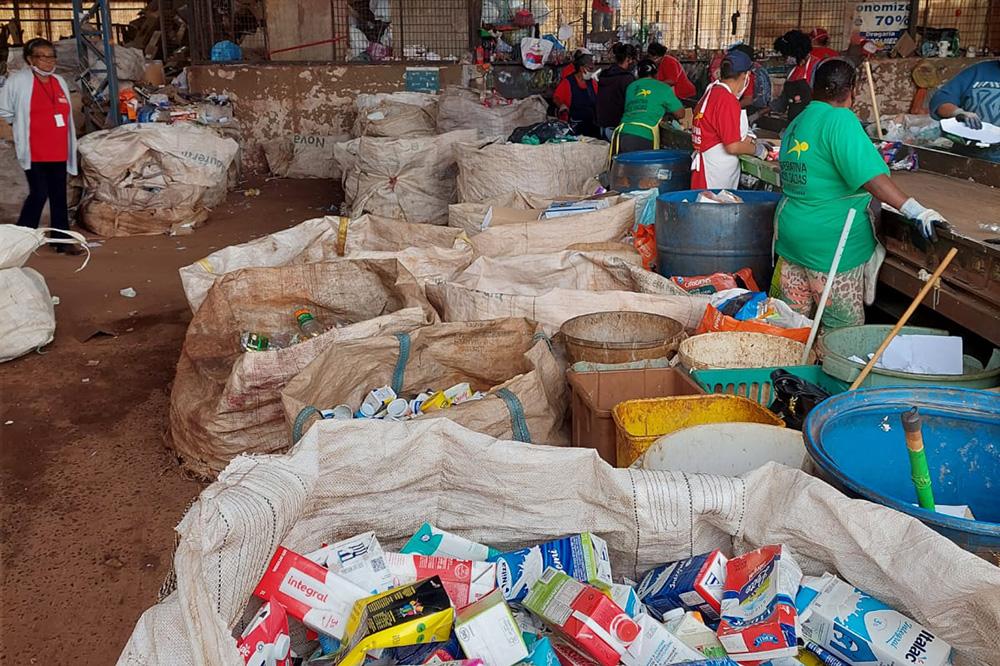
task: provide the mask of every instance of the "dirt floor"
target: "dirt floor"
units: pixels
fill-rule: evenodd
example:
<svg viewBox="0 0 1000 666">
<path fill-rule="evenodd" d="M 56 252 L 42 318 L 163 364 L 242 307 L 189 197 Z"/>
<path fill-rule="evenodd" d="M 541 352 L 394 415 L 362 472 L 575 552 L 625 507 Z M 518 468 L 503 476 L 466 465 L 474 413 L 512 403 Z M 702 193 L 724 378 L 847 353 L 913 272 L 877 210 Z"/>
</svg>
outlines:
<svg viewBox="0 0 1000 666">
<path fill-rule="evenodd" d="M 43 247 L 29 265 L 44 274 L 53 295 L 58 297 L 56 339 L 40 354 L 31 354 L 0 366 L 0 613 L 0 664 L 113 664 L 142 611 L 153 604 L 172 563 L 175 525 L 204 485 L 185 478 L 164 442 L 170 385 L 190 314 L 176 270 L 218 249 L 255 238 L 320 215 L 338 197 L 331 181 L 271 181 L 251 184 L 261 189 L 261 196 L 249 199 L 236 192 L 212 216 L 209 224 L 186 236 L 152 236 L 110 239 L 94 249 L 89 267 L 76 274 L 81 258 L 61 256 Z M 138 293 L 133 299 L 118 293 L 129 286 Z M 115 334 L 85 338 L 96 329 Z"/>
</svg>

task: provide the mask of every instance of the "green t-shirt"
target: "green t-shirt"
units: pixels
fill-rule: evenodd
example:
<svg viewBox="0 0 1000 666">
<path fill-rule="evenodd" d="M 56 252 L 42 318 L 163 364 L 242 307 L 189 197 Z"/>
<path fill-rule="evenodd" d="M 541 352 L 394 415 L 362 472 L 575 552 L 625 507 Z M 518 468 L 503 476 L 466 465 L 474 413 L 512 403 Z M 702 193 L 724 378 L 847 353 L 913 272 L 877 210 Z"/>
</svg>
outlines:
<svg viewBox="0 0 1000 666">
<path fill-rule="evenodd" d="M 632 82 L 626 90 L 624 113 L 622 119 L 622 132 L 644 138 L 653 139 L 653 132 L 640 125 L 656 126 L 666 112 L 673 113 L 683 108 L 682 104 L 675 94 L 671 86 L 652 77 L 648 77 Z"/>
<path fill-rule="evenodd" d="M 781 179 L 784 196 L 778 207 L 776 252 L 781 257 L 812 270 L 828 272 L 849 210 L 853 207 L 857 212 L 837 272 L 850 270 L 866 262 L 875 250 L 875 240 L 866 210 L 872 196 L 862 186 L 878 175 L 889 174 L 889 169 L 850 108 L 834 107 L 824 102 L 813 101 L 789 125 L 782 139 L 780 162 Z"/>
</svg>

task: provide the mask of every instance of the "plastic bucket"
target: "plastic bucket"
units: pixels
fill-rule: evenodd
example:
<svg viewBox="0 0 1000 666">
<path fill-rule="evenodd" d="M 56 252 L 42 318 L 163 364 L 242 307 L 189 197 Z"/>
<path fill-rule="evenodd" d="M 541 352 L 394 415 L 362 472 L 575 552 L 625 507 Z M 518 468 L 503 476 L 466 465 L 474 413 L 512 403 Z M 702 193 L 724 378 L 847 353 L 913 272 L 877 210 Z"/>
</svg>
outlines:
<svg viewBox="0 0 1000 666">
<path fill-rule="evenodd" d="M 684 324 L 668 317 L 649 313 L 613 311 L 587 314 L 575 317 L 565 322 L 560 330 L 565 340 L 569 363 L 584 362 L 611 364 L 628 363 L 634 361 L 673 357 L 684 334 Z"/>
<path fill-rule="evenodd" d="M 716 423 L 689 427 L 657 439 L 632 467 L 654 471 L 672 471 L 729 476 L 738 476 L 773 461 L 809 472 L 813 468 L 801 432 L 773 425 L 757 423 Z"/>
</svg>

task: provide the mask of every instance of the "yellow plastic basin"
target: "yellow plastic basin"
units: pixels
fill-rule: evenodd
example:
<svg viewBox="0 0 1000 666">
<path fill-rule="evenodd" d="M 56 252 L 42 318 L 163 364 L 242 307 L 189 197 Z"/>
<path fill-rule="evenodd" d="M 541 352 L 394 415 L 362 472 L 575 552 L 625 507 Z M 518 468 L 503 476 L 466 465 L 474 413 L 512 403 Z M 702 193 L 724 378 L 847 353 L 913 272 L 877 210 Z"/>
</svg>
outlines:
<svg viewBox="0 0 1000 666">
<path fill-rule="evenodd" d="M 636 460 L 660 437 L 687 427 L 709 423 L 744 422 L 784 426 L 784 422 L 771 412 L 756 402 L 742 396 L 722 395 L 706 395 L 702 396 L 680 396 L 660 398 L 631 400 L 619 403 L 613 408 L 613 416 L 616 426 L 617 466 L 628 467 Z"/>
</svg>

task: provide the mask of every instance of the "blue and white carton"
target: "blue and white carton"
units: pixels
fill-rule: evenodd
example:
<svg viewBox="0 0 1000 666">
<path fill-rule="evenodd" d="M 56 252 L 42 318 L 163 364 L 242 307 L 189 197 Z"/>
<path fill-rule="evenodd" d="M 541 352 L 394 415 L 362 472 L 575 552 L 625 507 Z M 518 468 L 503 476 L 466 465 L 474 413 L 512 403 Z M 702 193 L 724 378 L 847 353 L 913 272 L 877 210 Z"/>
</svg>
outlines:
<svg viewBox="0 0 1000 666">
<path fill-rule="evenodd" d="M 953 658 L 952 647 L 918 623 L 828 572 L 821 577 L 804 577 L 796 601 L 803 636 L 847 662 L 855 666 L 951 666 Z"/>
<path fill-rule="evenodd" d="M 501 554 L 495 558 L 497 570 L 497 586 L 508 601 L 521 601 L 526 597 L 532 584 L 538 580 L 545 569 L 550 567 L 562 571 L 576 579 L 607 591 L 611 589 L 612 581 L 610 559 L 606 542 L 595 535 L 585 532 L 516 551 Z"/>
</svg>

